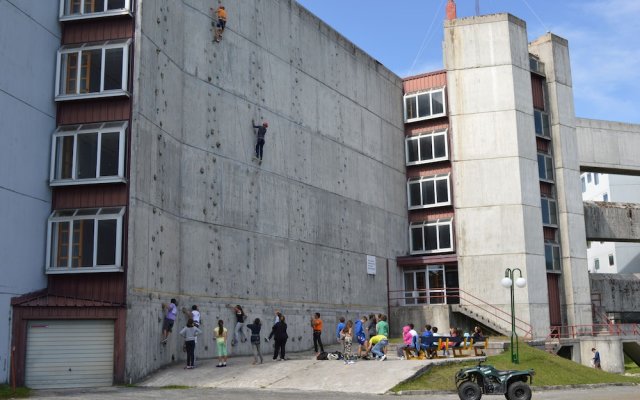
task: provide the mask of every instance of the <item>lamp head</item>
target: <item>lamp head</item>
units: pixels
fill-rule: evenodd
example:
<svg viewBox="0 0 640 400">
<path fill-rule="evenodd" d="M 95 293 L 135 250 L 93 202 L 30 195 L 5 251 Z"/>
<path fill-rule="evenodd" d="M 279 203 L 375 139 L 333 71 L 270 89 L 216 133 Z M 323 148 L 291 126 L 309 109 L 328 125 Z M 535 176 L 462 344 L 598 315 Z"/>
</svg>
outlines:
<svg viewBox="0 0 640 400">
<path fill-rule="evenodd" d="M 504 277 L 500 282 L 502 286 L 506 288 L 510 288 L 511 287 L 513 282 L 512 281 L 509 277 Z"/>
<path fill-rule="evenodd" d="M 526 279 L 522 277 L 518 277 L 515 282 L 516 286 L 520 288 L 524 288 L 526 285 Z"/>
</svg>

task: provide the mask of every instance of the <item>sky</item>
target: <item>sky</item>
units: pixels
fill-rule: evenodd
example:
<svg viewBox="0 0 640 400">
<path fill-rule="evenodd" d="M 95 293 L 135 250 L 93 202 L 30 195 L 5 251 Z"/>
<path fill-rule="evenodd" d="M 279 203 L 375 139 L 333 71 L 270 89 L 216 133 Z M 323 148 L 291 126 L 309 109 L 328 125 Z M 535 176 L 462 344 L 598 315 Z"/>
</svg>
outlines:
<svg viewBox="0 0 640 400">
<path fill-rule="evenodd" d="M 569 44 L 576 116 L 580 117 L 634 123 L 640 123 L 640 0 L 480 0 L 480 15 L 508 12 L 525 21 L 530 42 L 549 31 L 568 40 Z M 443 68 L 442 53 L 443 28 L 446 0 L 296 0 L 302 5 L 399 76 L 404 77 Z M 475 0 L 456 0 L 458 17 L 475 16 Z"/>
</svg>

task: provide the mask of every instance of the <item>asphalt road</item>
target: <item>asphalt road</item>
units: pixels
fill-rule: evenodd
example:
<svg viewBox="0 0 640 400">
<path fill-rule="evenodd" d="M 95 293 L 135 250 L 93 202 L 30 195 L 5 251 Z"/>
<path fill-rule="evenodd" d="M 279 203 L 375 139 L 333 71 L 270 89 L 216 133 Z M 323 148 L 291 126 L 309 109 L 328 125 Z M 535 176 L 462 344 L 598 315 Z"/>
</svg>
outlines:
<svg viewBox="0 0 640 400">
<path fill-rule="evenodd" d="M 453 394 L 403 395 L 405 396 L 389 395 L 363 394 L 357 393 L 349 394 L 333 392 L 315 392 L 288 390 L 254 390 L 232 389 L 168 389 L 125 387 L 111 387 L 100 389 L 82 390 L 78 389 L 59 391 L 34 391 L 32 398 L 42 399 L 97 400 L 171 399 L 188 400 L 204 399 L 227 400 L 245 400 L 249 399 L 272 400 L 334 400 L 338 399 L 351 400 L 378 399 L 382 400 L 391 399 L 398 400 L 402 398 L 408 400 L 419 399 L 456 400 L 458 396 Z M 605 399 L 626 400 L 640 400 L 640 386 L 611 386 L 597 388 L 538 391 L 533 393 L 533 400 L 601 400 Z M 502 396 L 482 396 L 488 400 L 505 398 Z"/>
</svg>

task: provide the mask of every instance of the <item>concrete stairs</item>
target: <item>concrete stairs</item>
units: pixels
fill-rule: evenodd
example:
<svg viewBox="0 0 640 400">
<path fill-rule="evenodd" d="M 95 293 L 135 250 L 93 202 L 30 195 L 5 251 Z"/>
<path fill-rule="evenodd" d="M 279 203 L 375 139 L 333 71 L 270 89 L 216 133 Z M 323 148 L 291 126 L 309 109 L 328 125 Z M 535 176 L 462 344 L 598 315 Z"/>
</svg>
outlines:
<svg viewBox="0 0 640 400">
<path fill-rule="evenodd" d="M 511 336 L 511 327 L 501 323 L 504 321 L 497 320 L 494 315 L 487 311 L 479 307 L 460 304 L 451 304 L 451 311 L 454 312 L 460 313 L 470 318 L 475 320 L 493 330 L 507 336 Z"/>
</svg>

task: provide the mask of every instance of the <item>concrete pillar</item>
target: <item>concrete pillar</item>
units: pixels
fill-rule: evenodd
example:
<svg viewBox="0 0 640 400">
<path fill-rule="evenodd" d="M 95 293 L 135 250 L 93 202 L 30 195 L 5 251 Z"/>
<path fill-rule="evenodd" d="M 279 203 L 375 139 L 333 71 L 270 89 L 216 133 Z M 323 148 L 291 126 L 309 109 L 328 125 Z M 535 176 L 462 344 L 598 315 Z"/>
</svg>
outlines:
<svg viewBox="0 0 640 400">
<path fill-rule="evenodd" d="M 591 338 L 585 339 L 581 339 L 579 349 L 581 357 L 581 363 L 586 366 L 591 366 L 591 361 L 594 356 L 594 354 L 591 349 L 595 348 L 599 351 L 601 360 L 601 366 L 602 370 L 613 373 L 624 373 L 624 362 L 623 343 L 620 338 L 614 338 L 610 337 L 606 338 Z"/>
<path fill-rule="evenodd" d="M 562 283 L 564 291 L 564 302 L 567 324 L 572 325 L 592 324 L 589 283 L 586 254 L 586 240 L 583 203 L 581 195 L 578 147 L 576 133 L 571 74 L 568 44 L 566 40 L 555 35 L 548 33 L 530 44 L 530 51 L 539 57 L 545 64 L 547 91 L 552 138 L 555 179 L 557 194 L 558 218 L 562 259 Z"/>
<path fill-rule="evenodd" d="M 515 288 L 515 296 L 517 317 L 532 324 L 534 337 L 544 337 L 548 332 L 549 322 L 547 290 L 533 114 L 533 106 L 526 27 L 525 22 L 506 13 L 445 21 L 444 61 L 448 79 L 448 99 L 452 137 L 452 163 L 455 198 L 455 219 L 457 251 L 459 262 L 460 288 L 508 312 L 510 308 L 509 291 L 500 285 L 506 268 L 520 267 L 529 284 L 524 288 Z M 503 319 L 506 315 L 492 311 L 487 313 L 508 331 L 511 325 Z"/>
</svg>

